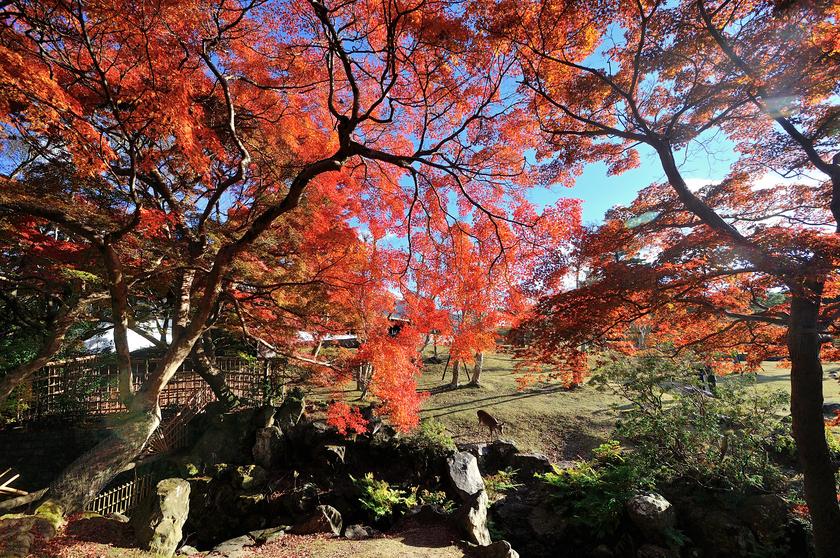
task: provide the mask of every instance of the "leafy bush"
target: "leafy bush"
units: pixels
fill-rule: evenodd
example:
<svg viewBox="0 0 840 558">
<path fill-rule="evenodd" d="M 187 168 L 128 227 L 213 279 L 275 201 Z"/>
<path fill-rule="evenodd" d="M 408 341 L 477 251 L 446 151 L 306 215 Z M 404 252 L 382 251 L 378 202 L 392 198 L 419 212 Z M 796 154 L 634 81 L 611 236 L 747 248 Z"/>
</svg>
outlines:
<svg viewBox="0 0 840 558">
<path fill-rule="evenodd" d="M 762 393 L 756 390 L 754 375 L 730 376 L 719 382 L 713 396 L 701 388 L 697 372 L 688 360 L 681 361 L 650 355 L 632 358 L 621 355 L 609 355 L 600 362 L 593 381 L 613 389 L 630 401 L 631 409 L 625 412 L 617 425 L 617 434 L 631 442 L 639 459 L 661 480 L 688 480 L 707 486 L 737 489 L 775 489 L 782 480 L 781 471 L 771 458 L 772 453 L 784 444 L 790 428 L 780 415 L 787 398 L 783 392 Z"/>
<path fill-rule="evenodd" d="M 653 484 L 643 465 L 631 455 L 627 457 L 617 441 L 611 441 L 593 450 L 594 460 L 580 462 L 571 468 L 565 469 L 554 468 L 552 472 L 535 475 L 551 487 L 553 503 L 559 514 L 568 519 L 570 524 L 585 527 L 601 538 L 611 535 L 619 525 L 625 503 L 639 490 L 652 488 Z"/>
<path fill-rule="evenodd" d="M 421 476 L 436 469 L 457 449 L 454 442 L 442 423 L 433 419 L 422 421 L 419 427 L 409 436 L 398 441 L 399 451 L 404 455 L 403 459 L 414 464 L 415 471 Z"/>
<path fill-rule="evenodd" d="M 496 474 L 485 477 L 485 485 L 490 501 L 494 501 L 500 497 L 505 493 L 516 488 L 523 486 L 521 483 L 516 483 L 514 480 L 518 472 L 518 470 L 509 467 L 496 473 Z"/>
<path fill-rule="evenodd" d="M 0 406 L 0 428 L 17 422 L 20 416 L 29 410 L 32 397 L 32 391 L 31 384 L 25 383 L 16 387 L 5 401 Z"/>
<path fill-rule="evenodd" d="M 419 427 L 409 438 L 410 443 L 419 448 L 422 448 L 435 453 L 447 454 L 456 450 L 456 446 L 443 423 L 434 419 L 429 419 L 422 422 Z"/>
<path fill-rule="evenodd" d="M 412 491 L 408 491 L 392 488 L 386 481 L 375 479 L 372 473 L 366 473 L 363 478 L 357 479 L 351 476 L 351 480 L 361 493 L 359 500 L 363 508 L 369 512 L 375 521 L 391 518 L 401 507 L 403 511 L 417 505 L 416 489 Z"/>
<path fill-rule="evenodd" d="M 417 500 L 420 505 L 433 505 L 438 506 L 448 513 L 453 511 L 457 504 L 448 498 L 445 491 L 431 491 L 424 489 L 420 489 L 417 493 Z"/>
</svg>

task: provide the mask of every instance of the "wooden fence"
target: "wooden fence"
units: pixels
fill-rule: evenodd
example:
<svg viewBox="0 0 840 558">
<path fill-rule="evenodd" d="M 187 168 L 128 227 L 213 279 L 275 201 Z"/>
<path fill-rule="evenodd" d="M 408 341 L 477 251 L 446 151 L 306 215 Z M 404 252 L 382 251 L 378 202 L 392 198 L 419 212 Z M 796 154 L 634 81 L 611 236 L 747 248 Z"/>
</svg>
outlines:
<svg viewBox="0 0 840 558">
<path fill-rule="evenodd" d="M 151 495 L 155 484 L 151 474 L 144 474 L 102 492 L 93 500 L 85 506 L 85 510 L 104 515 L 117 513 L 126 515 L 138 506 Z"/>
<path fill-rule="evenodd" d="M 25 405 L 19 406 L 17 422 L 27 422 L 50 416 L 101 416 L 122 412 L 126 409 L 119 400 L 118 383 L 119 373 L 113 355 L 84 357 L 49 363 L 38 372 L 24 393 Z M 284 380 L 282 375 L 284 368 L 275 360 L 254 360 L 237 357 L 216 357 L 215 366 L 225 373 L 228 385 L 237 396 L 248 401 L 262 400 L 272 394 Z M 206 382 L 193 370 L 191 362 L 186 361 L 164 389 L 159 399 L 160 407 L 177 409 L 186 405 L 196 393 L 206 387 Z M 156 357 L 132 360 L 134 387 L 139 388 L 159 361 Z"/>
<path fill-rule="evenodd" d="M 26 405 L 19 406 L 18 422 L 27 422 L 54 416 L 72 417 L 83 416 L 102 416 L 125 411 L 119 399 L 118 386 L 119 373 L 113 355 L 85 357 L 50 363 L 39 371 L 24 392 Z M 162 423 L 139 458 L 146 458 L 155 453 L 164 453 L 187 445 L 188 422 L 215 398 L 207 383 L 194 371 L 190 362 L 185 362 L 161 393 L 159 400 L 164 416 Z M 217 357 L 214 365 L 225 374 L 228 387 L 241 399 L 248 402 L 260 402 L 279 392 L 286 382 L 286 366 L 278 359 L 245 359 L 238 357 Z M 151 474 L 138 475 L 134 478 L 106 489 L 85 506 L 86 510 L 106 515 L 115 513 L 126 514 L 135 508 L 152 493 L 156 480 Z M 134 388 L 139 388 L 160 360 L 155 358 L 133 359 Z"/>
</svg>

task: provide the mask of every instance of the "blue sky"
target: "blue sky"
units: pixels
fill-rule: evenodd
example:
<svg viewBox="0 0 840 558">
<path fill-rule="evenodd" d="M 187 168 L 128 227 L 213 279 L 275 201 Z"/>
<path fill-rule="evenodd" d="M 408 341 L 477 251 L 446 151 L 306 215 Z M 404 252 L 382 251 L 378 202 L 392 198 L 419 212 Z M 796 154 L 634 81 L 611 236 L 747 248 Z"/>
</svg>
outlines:
<svg viewBox="0 0 840 558">
<path fill-rule="evenodd" d="M 598 223 L 602 220 L 606 211 L 612 207 L 631 203 L 639 190 L 655 182 L 664 181 L 664 174 L 658 159 L 650 148 L 640 147 L 640 166 L 617 176 L 608 176 L 605 163 L 588 164 L 572 188 L 558 187 L 551 190 L 542 188 L 534 190 L 529 197 L 531 201 L 539 206 L 549 205 L 561 197 L 577 198 L 582 200 L 583 218 L 584 223 Z M 705 183 L 722 179 L 727 173 L 735 158 L 734 145 L 723 137 L 705 134 L 676 156 L 682 172 L 689 183 Z"/>
</svg>

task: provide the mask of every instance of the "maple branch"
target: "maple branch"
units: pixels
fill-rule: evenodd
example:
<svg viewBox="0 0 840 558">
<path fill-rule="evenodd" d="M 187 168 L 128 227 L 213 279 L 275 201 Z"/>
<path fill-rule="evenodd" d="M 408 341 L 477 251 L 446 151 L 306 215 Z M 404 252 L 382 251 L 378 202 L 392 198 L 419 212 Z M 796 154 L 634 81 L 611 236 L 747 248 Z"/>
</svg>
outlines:
<svg viewBox="0 0 840 558">
<path fill-rule="evenodd" d="M 229 177 L 216 187 L 199 219 L 199 230 L 203 232 L 206 221 L 216 204 L 227 189 L 244 178 L 248 167 L 251 161 L 251 155 L 238 134 L 236 127 L 236 113 L 234 104 L 227 78 L 218 68 L 208 55 L 205 42 L 200 56 L 216 78 L 222 89 L 227 109 L 227 118 L 226 125 L 239 153 L 239 161 L 234 175 Z"/>
<path fill-rule="evenodd" d="M 836 232 L 840 233 L 840 157 L 836 157 L 831 161 L 825 161 L 816 149 L 813 141 L 798 130 L 796 126 L 778 110 L 771 110 L 762 99 L 767 97 L 767 92 L 753 68 L 737 53 L 714 23 L 711 16 L 706 9 L 704 0 L 697 0 L 697 6 L 706 28 L 720 48 L 739 70 L 752 80 L 761 99 L 753 94 L 747 94 L 757 107 L 779 124 L 792 140 L 798 144 L 810 162 L 819 170 L 830 178 L 833 186 L 830 208 L 836 222 Z"/>
</svg>

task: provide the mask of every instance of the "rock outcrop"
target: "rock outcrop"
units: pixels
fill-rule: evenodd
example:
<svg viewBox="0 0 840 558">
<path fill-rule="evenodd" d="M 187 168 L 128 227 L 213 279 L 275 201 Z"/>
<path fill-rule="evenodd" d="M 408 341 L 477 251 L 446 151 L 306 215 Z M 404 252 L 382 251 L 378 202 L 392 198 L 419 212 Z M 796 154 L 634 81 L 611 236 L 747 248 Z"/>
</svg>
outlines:
<svg viewBox="0 0 840 558">
<path fill-rule="evenodd" d="M 452 455 L 447 462 L 449 480 L 454 490 L 457 494 L 462 504 L 455 514 L 456 522 L 468 541 L 481 546 L 486 546 L 490 544 L 491 540 L 487 524 L 488 497 L 485 488 L 484 482 L 479 471 L 476 457 L 469 452 L 459 452 Z"/>
<path fill-rule="evenodd" d="M 628 515 L 633 524 L 637 527 L 648 541 L 664 544 L 668 542 L 668 533 L 674 529 L 676 518 L 674 509 L 670 502 L 661 495 L 656 493 L 640 493 L 630 499 L 626 505 Z"/>
<path fill-rule="evenodd" d="M 152 496 L 144 507 L 136 513 L 132 520 L 138 543 L 146 549 L 155 554 L 167 557 L 173 556 L 182 538 L 182 529 L 189 513 L 190 491 L 190 485 L 185 479 L 171 478 L 159 482 Z"/>
</svg>

